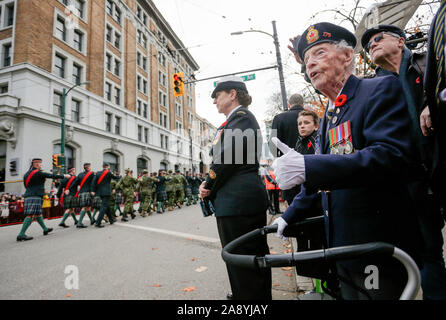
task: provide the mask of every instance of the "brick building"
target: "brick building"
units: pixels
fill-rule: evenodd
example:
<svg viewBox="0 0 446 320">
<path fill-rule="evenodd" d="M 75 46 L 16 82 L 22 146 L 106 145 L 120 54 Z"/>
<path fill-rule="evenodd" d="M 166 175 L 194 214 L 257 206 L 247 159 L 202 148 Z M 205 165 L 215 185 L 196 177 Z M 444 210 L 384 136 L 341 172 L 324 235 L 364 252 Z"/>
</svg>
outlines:
<svg viewBox="0 0 446 320">
<path fill-rule="evenodd" d="M 139 173 L 145 168 L 156 172 L 159 168 L 202 171 L 207 171 L 209 145 L 216 128 L 196 114 L 194 84 L 186 84 L 184 97 L 174 98 L 171 81 L 173 73 L 182 71 L 186 82 L 194 79 L 193 75 L 199 66 L 152 2 L 148 0 L 1 0 L 0 5 L 0 169 L 6 169 L 6 180 L 21 179 L 33 157 L 41 157 L 44 161 L 44 170 L 52 170 L 51 155 L 61 151 L 61 121 L 63 92 L 70 90 L 65 99 L 66 135 L 66 148 L 67 166 L 77 166 L 78 172 L 85 161 L 91 162 L 95 171 L 99 170 L 103 161 L 111 162 L 113 169 L 120 171 L 128 167 Z M 6 191 L 19 192 L 24 188 L 18 184 L 6 185 Z M 11 162 L 15 162 L 16 170 L 11 170 Z"/>
</svg>

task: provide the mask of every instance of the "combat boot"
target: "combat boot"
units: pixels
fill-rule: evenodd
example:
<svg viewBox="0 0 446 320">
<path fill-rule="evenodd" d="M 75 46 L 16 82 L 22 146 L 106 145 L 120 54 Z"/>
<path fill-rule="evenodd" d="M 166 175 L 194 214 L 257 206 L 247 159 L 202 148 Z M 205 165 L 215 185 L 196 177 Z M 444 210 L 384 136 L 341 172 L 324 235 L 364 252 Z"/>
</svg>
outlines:
<svg viewBox="0 0 446 320">
<path fill-rule="evenodd" d="M 34 239 L 32 238 L 34 237 L 29 237 L 25 235 L 23 236 L 17 236 L 17 241 L 26 241 Z"/>
</svg>

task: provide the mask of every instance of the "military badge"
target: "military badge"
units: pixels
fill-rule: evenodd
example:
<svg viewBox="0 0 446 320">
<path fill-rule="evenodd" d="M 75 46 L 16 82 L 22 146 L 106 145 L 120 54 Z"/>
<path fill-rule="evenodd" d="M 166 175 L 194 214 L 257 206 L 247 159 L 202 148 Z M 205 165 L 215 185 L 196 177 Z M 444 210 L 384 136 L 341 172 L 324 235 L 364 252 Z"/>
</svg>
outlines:
<svg viewBox="0 0 446 320">
<path fill-rule="evenodd" d="M 215 172 L 212 170 L 210 170 L 209 175 L 210 179 L 215 180 L 217 176 Z"/>
<path fill-rule="evenodd" d="M 351 123 L 352 122 L 348 121 L 334 128 L 329 131 L 330 150 L 330 154 L 350 154 L 354 152 L 351 133 Z"/>
<path fill-rule="evenodd" d="M 308 45 L 313 43 L 319 39 L 319 34 L 318 30 L 314 29 L 314 27 L 312 26 L 310 26 L 307 33 L 306 37 Z"/>
</svg>

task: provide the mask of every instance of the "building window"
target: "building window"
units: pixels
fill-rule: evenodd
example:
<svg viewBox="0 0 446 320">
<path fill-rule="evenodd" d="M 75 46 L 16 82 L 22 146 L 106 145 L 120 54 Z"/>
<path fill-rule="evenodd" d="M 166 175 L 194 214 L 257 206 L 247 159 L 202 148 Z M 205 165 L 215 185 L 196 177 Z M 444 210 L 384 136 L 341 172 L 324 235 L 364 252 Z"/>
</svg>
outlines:
<svg viewBox="0 0 446 320">
<path fill-rule="evenodd" d="M 113 31 L 111 27 L 107 25 L 106 30 L 106 40 L 111 43 L 112 41 L 112 33 Z"/>
<path fill-rule="evenodd" d="M 164 92 L 159 91 L 159 104 L 162 106 L 166 107 L 167 105 L 167 98 L 166 94 L 162 93 Z"/>
<path fill-rule="evenodd" d="M 143 24 L 147 26 L 147 16 L 144 12 L 143 15 Z"/>
<path fill-rule="evenodd" d="M 139 52 L 137 52 L 137 65 L 140 66 L 141 66 L 141 53 Z"/>
<path fill-rule="evenodd" d="M 114 73 L 116 76 L 120 76 L 120 61 L 119 61 L 115 59 L 114 72 Z"/>
<path fill-rule="evenodd" d="M 105 86 L 105 95 L 107 100 L 111 101 L 112 99 L 111 94 L 112 96 L 112 86 L 111 84 L 107 82 Z"/>
<path fill-rule="evenodd" d="M 141 108 L 142 110 L 141 105 L 141 101 L 138 100 L 137 103 L 137 113 L 140 117 L 141 115 Z"/>
<path fill-rule="evenodd" d="M 81 77 L 82 67 L 78 66 L 77 64 L 73 64 L 73 83 L 80 85 L 79 84 L 81 83 Z"/>
<path fill-rule="evenodd" d="M 82 18 L 83 18 L 84 14 L 84 1 L 78 0 L 74 0 L 75 11 L 76 15 Z"/>
<path fill-rule="evenodd" d="M 3 45 L 3 66 L 6 67 L 11 65 L 11 45 L 10 43 L 8 44 Z"/>
<path fill-rule="evenodd" d="M 143 65 L 142 66 L 145 71 L 147 71 L 147 58 L 145 57 L 143 57 L 142 61 Z"/>
<path fill-rule="evenodd" d="M 142 126 L 138 125 L 138 141 L 142 141 Z"/>
<path fill-rule="evenodd" d="M 140 20 L 141 18 L 142 11 L 141 7 L 138 6 L 137 9 L 137 16 Z"/>
<path fill-rule="evenodd" d="M 75 122 L 80 122 L 80 108 L 81 102 L 77 100 L 73 99 L 72 98 L 71 116 L 71 120 Z"/>
<path fill-rule="evenodd" d="M 144 118 L 148 118 L 148 105 L 145 103 L 143 103 L 144 108 L 143 111 L 143 116 Z"/>
<path fill-rule="evenodd" d="M 82 51 L 82 47 L 83 35 L 79 30 L 75 30 L 74 33 L 74 48 L 78 50 L 78 51 Z"/>
<path fill-rule="evenodd" d="M 120 44 L 121 38 L 120 34 L 119 34 L 115 32 L 115 37 L 114 46 L 119 49 L 120 49 Z"/>
<path fill-rule="evenodd" d="M 59 17 L 57 17 L 56 24 L 56 37 L 64 41 L 66 41 L 66 30 L 65 21 L 63 18 Z"/>
<path fill-rule="evenodd" d="M 142 35 L 142 46 L 145 48 L 147 48 L 147 37 L 144 35 Z"/>
<path fill-rule="evenodd" d="M 119 172 L 119 157 L 112 153 L 105 153 L 104 156 L 104 162 L 108 163 L 110 166 L 110 170 L 114 172 Z"/>
<path fill-rule="evenodd" d="M 166 58 L 160 51 L 158 55 L 158 60 L 160 64 L 164 67 L 166 67 Z"/>
<path fill-rule="evenodd" d="M 148 143 L 149 139 L 148 138 L 149 134 L 149 130 L 146 128 L 144 128 L 144 142 L 147 143 Z"/>
<path fill-rule="evenodd" d="M 112 118 L 112 114 L 108 113 L 106 113 L 105 116 L 105 128 L 107 132 L 111 132 Z"/>
<path fill-rule="evenodd" d="M 65 77 L 65 58 L 60 56 L 56 54 L 55 59 L 55 65 L 56 75 L 63 78 Z"/>
<path fill-rule="evenodd" d="M 55 92 L 54 91 L 53 102 L 53 113 L 59 116 L 63 115 L 62 114 L 62 94 Z"/>
<path fill-rule="evenodd" d="M 118 9 L 115 5 L 115 19 L 117 23 L 118 21 L 118 24 L 121 24 L 121 13 L 120 9 Z"/>
<path fill-rule="evenodd" d="M 147 80 L 143 80 L 143 93 L 146 94 L 147 94 L 147 83 L 148 85 Z"/>
<path fill-rule="evenodd" d="M 106 3 L 106 12 L 110 15 L 112 16 L 113 14 L 113 1 L 109 0 L 107 0 Z"/>
<path fill-rule="evenodd" d="M 13 3 L 6 5 L 6 26 L 12 26 L 14 22 L 14 3 Z"/>
<path fill-rule="evenodd" d="M 115 117 L 115 134 L 116 134 L 120 135 L 121 133 L 121 118 L 119 117 Z"/>
<path fill-rule="evenodd" d="M 7 83 L 5 84 L 1 84 L 0 87 L 0 94 L 3 94 L 8 92 L 8 85 Z"/>
<path fill-rule="evenodd" d="M 140 92 L 141 90 L 141 76 L 138 75 L 137 78 L 137 88 Z"/>
<path fill-rule="evenodd" d="M 118 105 L 120 105 L 120 91 L 122 91 L 118 88 L 115 88 L 115 103 Z"/>
<path fill-rule="evenodd" d="M 112 56 L 110 54 L 106 54 L 106 69 L 111 72 L 112 70 Z"/>
</svg>

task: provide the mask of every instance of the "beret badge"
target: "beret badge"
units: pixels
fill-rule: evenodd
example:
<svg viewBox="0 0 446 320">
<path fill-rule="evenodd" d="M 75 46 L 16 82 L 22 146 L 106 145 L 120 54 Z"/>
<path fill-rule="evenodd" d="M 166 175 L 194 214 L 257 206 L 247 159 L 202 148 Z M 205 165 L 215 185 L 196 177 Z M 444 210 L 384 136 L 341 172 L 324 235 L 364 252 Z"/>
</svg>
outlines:
<svg viewBox="0 0 446 320">
<path fill-rule="evenodd" d="M 317 29 L 313 29 L 315 28 L 312 26 L 310 26 L 307 33 L 306 39 L 308 44 L 312 44 L 313 43 L 319 39 L 319 33 Z"/>
</svg>

